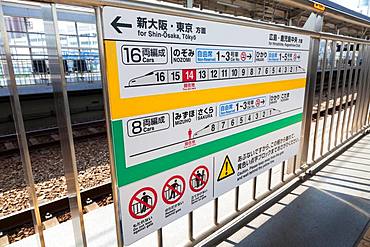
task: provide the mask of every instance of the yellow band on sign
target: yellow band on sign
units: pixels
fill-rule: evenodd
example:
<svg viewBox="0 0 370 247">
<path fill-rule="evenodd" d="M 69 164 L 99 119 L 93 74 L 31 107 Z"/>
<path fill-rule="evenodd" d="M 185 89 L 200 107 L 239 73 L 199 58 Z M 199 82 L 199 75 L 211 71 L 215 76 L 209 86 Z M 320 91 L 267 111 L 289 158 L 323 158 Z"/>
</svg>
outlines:
<svg viewBox="0 0 370 247">
<path fill-rule="evenodd" d="M 302 78 L 295 79 L 244 85 L 207 89 L 193 91 L 144 96 L 129 98 L 120 98 L 120 89 L 116 43 L 115 41 L 105 41 L 108 86 L 111 115 L 112 120 L 128 117 L 181 108 L 193 106 L 243 98 L 265 94 L 296 89 L 305 87 L 306 79 Z"/>
</svg>

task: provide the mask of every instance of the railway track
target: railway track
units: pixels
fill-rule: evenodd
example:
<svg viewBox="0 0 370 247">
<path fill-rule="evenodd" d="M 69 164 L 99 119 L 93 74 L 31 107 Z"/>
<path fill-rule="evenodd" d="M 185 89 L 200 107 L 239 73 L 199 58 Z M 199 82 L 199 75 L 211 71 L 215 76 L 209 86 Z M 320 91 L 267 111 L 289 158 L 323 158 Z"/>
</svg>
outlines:
<svg viewBox="0 0 370 247">
<path fill-rule="evenodd" d="M 105 129 L 105 122 L 103 121 L 74 126 L 74 135 L 76 151 L 76 159 L 78 167 L 82 205 L 87 208 L 91 205 L 106 205 L 108 201 L 112 201 L 108 150 L 101 147 L 106 146 Z M 66 192 L 66 187 L 63 169 L 60 163 L 61 157 L 59 145 L 59 140 L 56 138 L 48 142 L 41 142 L 30 147 L 34 150 L 30 152 L 34 172 L 34 176 L 40 208 L 40 214 L 44 223 L 51 217 L 60 223 L 70 219 L 68 195 Z M 12 242 L 17 241 L 34 233 L 32 217 L 32 210 L 28 204 L 28 197 L 27 190 L 22 183 L 23 179 L 21 164 L 17 157 L 19 156 L 17 147 L 2 153 L 7 155 L 1 156 L 1 173 L 6 174 L 11 174 L 10 180 L 17 180 L 5 182 L 4 178 L 0 187 L 0 229 L 0 238 L 4 235 Z M 56 129 L 46 130 L 45 133 L 37 132 L 37 136 L 44 138 L 58 133 Z M 11 140 L 16 141 L 15 136 L 2 139 L 7 141 Z M 86 131 L 85 128 L 91 129 Z M 58 188 L 57 192 L 54 188 Z"/>
<path fill-rule="evenodd" d="M 32 208 L 28 208 L 19 212 L 13 213 L 5 217 L 0 220 L 0 228 L 3 233 L 13 232 L 12 231 L 17 228 L 21 228 L 23 225 L 32 224 Z M 60 216 L 65 213 L 69 211 L 69 203 L 68 196 L 64 196 L 62 197 L 39 205 L 40 213 L 42 220 L 45 220 L 51 216 L 55 217 Z M 110 182 L 97 186 L 87 189 L 81 191 L 81 200 L 84 207 L 89 205 L 94 202 L 97 202 L 111 195 L 112 191 L 111 183 Z"/>
<path fill-rule="evenodd" d="M 50 145 L 55 145 L 59 144 L 59 138 L 58 127 L 43 129 L 31 131 L 27 132 L 28 145 L 29 149 L 41 148 L 46 147 Z M 100 120 L 92 121 L 82 123 L 72 124 L 73 134 L 74 140 L 81 140 L 89 138 L 96 136 L 104 135 L 106 132 L 105 120 L 104 119 Z M 0 136 L 0 156 L 5 155 L 19 153 L 17 138 L 17 134 L 6 135 Z"/>
</svg>

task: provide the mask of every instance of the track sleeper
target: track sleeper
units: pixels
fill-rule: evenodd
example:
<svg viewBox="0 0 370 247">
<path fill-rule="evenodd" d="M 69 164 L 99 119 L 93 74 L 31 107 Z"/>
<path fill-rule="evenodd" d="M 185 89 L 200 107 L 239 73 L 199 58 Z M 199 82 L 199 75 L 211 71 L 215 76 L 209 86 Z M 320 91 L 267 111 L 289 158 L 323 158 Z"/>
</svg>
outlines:
<svg viewBox="0 0 370 247">
<path fill-rule="evenodd" d="M 90 204 L 85 206 L 84 208 L 86 212 L 87 213 L 92 211 L 100 207 L 99 206 L 96 202 L 94 202 Z"/>
<path fill-rule="evenodd" d="M 95 134 L 99 132 L 96 128 L 91 127 L 87 129 L 90 131 L 90 132 Z"/>
<path fill-rule="evenodd" d="M 55 134 L 52 134 L 51 137 L 54 141 L 59 141 L 59 135 Z"/>
<path fill-rule="evenodd" d="M 55 217 L 52 218 L 47 220 L 43 222 L 44 228 L 47 229 L 53 227 L 60 224 L 59 223 L 59 222 L 57 218 Z"/>
<path fill-rule="evenodd" d="M 29 137 L 29 142 L 33 145 L 38 145 L 39 143 L 39 141 L 35 138 L 31 137 L 30 139 Z"/>
<path fill-rule="evenodd" d="M 11 142 L 8 142 L 4 143 L 4 145 L 7 150 L 11 150 L 16 148 L 14 144 Z"/>
<path fill-rule="evenodd" d="M 9 239 L 7 235 L 3 235 L 5 236 L 0 236 L 0 246 L 4 246 L 9 245 Z"/>
</svg>

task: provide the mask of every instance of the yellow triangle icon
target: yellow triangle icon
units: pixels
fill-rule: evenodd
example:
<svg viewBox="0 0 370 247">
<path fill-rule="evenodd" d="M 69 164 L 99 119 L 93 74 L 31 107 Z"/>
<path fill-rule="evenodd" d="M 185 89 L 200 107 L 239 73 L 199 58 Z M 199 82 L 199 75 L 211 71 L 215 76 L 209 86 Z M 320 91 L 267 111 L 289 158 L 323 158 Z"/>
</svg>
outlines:
<svg viewBox="0 0 370 247">
<path fill-rule="evenodd" d="M 226 156 L 221 169 L 219 174 L 218 177 L 217 181 L 220 181 L 234 174 L 235 172 L 230 160 L 228 156 L 228 155 Z"/>
</svg>

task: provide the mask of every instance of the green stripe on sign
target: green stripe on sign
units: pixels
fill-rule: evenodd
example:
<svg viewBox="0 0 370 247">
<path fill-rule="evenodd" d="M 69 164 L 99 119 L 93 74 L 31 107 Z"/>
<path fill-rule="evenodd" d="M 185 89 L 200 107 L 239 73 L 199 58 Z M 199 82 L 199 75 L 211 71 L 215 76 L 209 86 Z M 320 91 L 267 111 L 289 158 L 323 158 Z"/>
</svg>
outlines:
<svg viewBox="0 0 370 247">
<path fill-rule="evenodd" d="M 126 163 L 124 152 L 123 133 L 122 121 L 120 120 L 116 120 L 118 121 L 112 121 L 111 124 L 113 144 L 114 162 L 116 170 L 116 174 L 118 182 L 118 184 L 120 184 L 119 180 L 122 180 L 123 175 L 125 177 Z"/>
<path fill-rule="evenodd" d="M 201 158 L 215 153 L 234 146 L 253 139 L 288 126 L 300 122 L 302 119 L 302 113 L 301 113 L 260 126 L 206 143 L 165 156 L 161 157 L 127 168 L 126 167 L 124 152 L 122 120 L 113 121 L 112 125 L 114 148 L 115 162 L 117 175 L 118 185 L 120 187 L 142 179 L 176 167 Z"/>
</svg>

